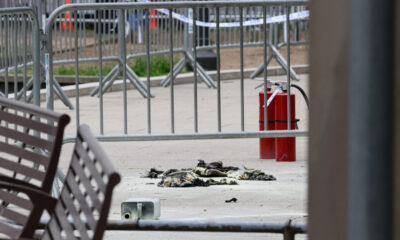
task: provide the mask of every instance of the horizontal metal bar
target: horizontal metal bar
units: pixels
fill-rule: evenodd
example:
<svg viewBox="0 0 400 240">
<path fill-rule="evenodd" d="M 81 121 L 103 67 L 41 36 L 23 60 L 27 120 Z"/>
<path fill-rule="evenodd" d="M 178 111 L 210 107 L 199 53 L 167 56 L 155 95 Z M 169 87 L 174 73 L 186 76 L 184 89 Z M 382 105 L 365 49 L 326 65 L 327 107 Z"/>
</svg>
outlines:
<svg viewBox="0 0 400 240">
<path fill-rule="evenodd" d="M 67 59 L 65 60 L 54 60 L 53 63 L 54 65 L 69 64 L 75 64 L 75 59 Z M 94 58 L 83 58 L 79 59 L 79 63 L 97 62 L 99 61 L 98 58 L 92 57 Z M 107 57 L 103 57 L 103 62 L 108 61 L 113 61 L 120 62 L 120 58 L 116 56 L 111 56 Z"/>
<path fill-rule="evenodd" d="M 65 12 L 69 11 L 82 10 L 109 10 L 132 9 L 140 9 L 163 8 L 197 8 L 201 7 L 205 8 L 234 7 L 241 7 L 264 6 L 282 6 L 287 5 L 294 6 L 303 5 L 308 5 L 309 1 L 307 0 L 268 0 L 270 1 L 262 0 L 252 0 L 248 1 L 242 0 L 240 1 L 195 1 L 191 2 L 187 1 L 165 2 L 134 2 L 124 3 L 120 2 L 116 3 L 103 3 L 81 4 L 72 4 L 64 5 L 54 10 L 49 17 L 46 28 L 46 32 L 50 32 L 53 24 L 59 14 Z"/>
<path fill-rule="evenodd" d="M 0 15 L 4 15 L 21 14 L 26 14 L 36 19 L 36 14 L 34 10 L 32 8 L 28 7 L 15 7 L 13 8 L 0 8 Z"/>
<path fill-rule="evenodd" d="M 233 48 L 239 48 L 240 46 L 240 44 L 238 43 L 236 44 L 223 44 L 219 47 L 222 49 Z M 255 43 L 244 43 L 243 46 L 246 47 L 258 47 L 263 46 L 263 42 L 257 42 Z M 211 50 L 216 49 L 216 45 L 210 45 L 208 46 L 199 46 L 198 45 L 197 50 Z M 308 44 L 308 41 L 300 41 L 296 42 L 291 42 L 290 45 L 304 45 Z M 278 49 L 286 45 L 286 42 L 282 43 L 281 43 L 276 46 Z M 270 44 L 267 45 L 270 46 Z"/>
<path fill-rule="evenodd" d="M 307 232 L 307 224 L 303 222 L 294 222 L 289 221 L 285 222 L 240 222 L 218 221 L 181 220 L 143 220 L 140 219 L 136 220 L 109 220 L 106 226 L 106 230 L 113 231 L 132 231 L 136 230 L 149 231 L 174 231 L 197 232 L 241 232 L 264 233 L 283 233 L 288 230 L 295 234 L 303 234 Z M 45 220 L 41 220 L 39 228 L 44 228 L 50 220 L 46 219 Z"/>
<path fill-rule="evenodd" d="M 53 63 L 54 65 L 69 64 L 73 64 L 75 63 L 75 59 L 65 59 L 61 60 L 54 60 Z M 117 56 L 105 56 L 107 57 L 103 57 L 102 61 L 104 62 L 109 61 L 115 61 L 120 62 L 121 59 Z M 78 63 L 98 62 L 98 58 L 80 58 Z M 136 53 L 138 54 L 127 55 L 127 60 L 129 60 L 146 56 L 146 53 Z M 151 57 L 152 56 L 159 55 L 163 55 L 169 53 L 169 50 L 161 50 L 163 51 L 158 51 L 150 52 Z M 175 52 L 173 53 L 181 53 L 185 51 L 182 49 L 177 49 L 173 51 Z M 0 74 L 1 72 L 3 70 L 0 70 Z"/>
<path fill-rule="evenodd" d="M 194 140 L 217 139 L 230 139 L 253 138 L 263 138 L 286 137 L 304 137 L 308 136 L 308 131 L 302 130 L 276 130 L 274 131 L 267 131 L 245 132 L 229 132 L 207 133 L 173 134 L 141 134 L 119 135 L 104 135 L 96 136 L 97 140 L 102 142 L 137 141 L 153 141 L 176 140 Z M 73 143 L 77 137 L 68 137 L 64 139 L 63 143 Z"/>
<path fill-rule="evenodd" d="M 144 52 L 142 53 L 137 53 L 129 55 L 127 55 L 127 58 L 128 60 L 146 56 L 148 55 Z M 150 54 L 152 56 L 158 55 L 162 55 L 170 53 L 170 50 L 160 50 L 156 51 L 151 51 Z M 183 53 L 186 51 L 182 48 L 174 48 L 173 53 Z"/>
<path fill-rule="evenodd" d="M 25 63 L 17 65 L 17 70 L 22 69 L 26 66 L 26 67 L 30 67 L 33 66 L 34 63 L 32 62 L 27 62 L 25 65 Z M 10 66 L 12 67 L 8 67 L 8 72 L 9 72 L 15 71 L 15 66 Z M 6 71 L 5 69 L 1 69 L 0 72 L 0 74 L 5 72 Z"/>
</svg>

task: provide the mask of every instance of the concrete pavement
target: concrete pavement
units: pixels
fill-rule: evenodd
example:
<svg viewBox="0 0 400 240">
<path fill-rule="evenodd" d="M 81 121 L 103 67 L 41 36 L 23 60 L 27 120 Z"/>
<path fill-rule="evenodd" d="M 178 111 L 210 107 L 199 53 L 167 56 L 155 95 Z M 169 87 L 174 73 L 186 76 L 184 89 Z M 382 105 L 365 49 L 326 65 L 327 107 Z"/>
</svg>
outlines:
<svg viewBox="0 0 400 240">
<path fill-rule="evenodd" d="M 159 197 L 161 201 L 161 219 L 186 219 L 244 221 L 285 221 L 289 219 L 300 221 L 307 221 L 307 156 L 308 138 L 297 138 L 297 162 L 285 163 L 259 159 L 258 139 L 220 140 L 171 141 L 155 142 L 123 142 L 101 143 L 107 153 L 124 178 L 115 191 L 109 218 L 120 219 L 120 205 L 124 200 L 134 197 Z M 195 167 L 198 159 L 203 159 L 207 162 L 222 161 L 227 165 L 258 168 L 276 177 L 278 181 L 266 182 L 251 182 L 241 181 L 235 186 L 218 186 L 190 188 L 161 188 L 156 186 L 157 180 L 140 178 L 141 174 L 152 167 L 160 169 Z M 108 232 L 105 239 L 143 239 L 147 238 L 180 239 L 192 238 L 197 239 L 241 239 L 245 238 L 264 239 L 268 236 L 272 239 L 282 239 L 282 235 L 213 233 Z M 240 80 L 227 80 L 221 82 L 222 106 L 222 131 L 240 131 Z M 175 116 L 176 132 L 181 133 L 193 132 L 194 123 L 193 116 L 193 84 L 175 85 Z M 199 132 L 217 132 L 217 91 L 206 87 L 202 82 L 199 86 Z M 170 133 L 170 88 L 153 87 L 152 90 L 156 96 L 152 101 L 152 133 Z M 104 118 L 105 134 L 121 134 L 123 130 L 122 92 L 118 91 L 104 94 Z M 128 133 L 147 133 L 147 125 L 146 101 L 134 90 L 129 90 L 128 95 Z M 245 79 L 245 120 L 246 130 L 253 131 L 258 129 L 258 93 L 261 89 L 254 89 L 261 81 Z M 99 98 L 85 96 L 80 98 L 81 123 L 88 123 L 95 134 L 99 134 Z M 301 119 L 299 125 L 300 129 L 308 129 L 308 110 L 299 92 L 293 89 L 296 94 L 296 117 Z M 70 111 L 57 100 L 56 111 L 66 112 L 72 116 L 72 122 L 66 130 L 66 136 L 75 135 L 75 111 Z M 63 147 L 60 165 L 63 171 L 67 169 L 73 144 L 67 144 Z M 308 92 L 308 75 L 301 75 L 300 85 Z M 225 200 L 234 197 L 238 199 L 238 203 L 225 203 Z M 284 80 L 284 76 L 269 78 L 273 80 Z M 298 239 L 305 239 L 304 235 Z"/>
</svg>

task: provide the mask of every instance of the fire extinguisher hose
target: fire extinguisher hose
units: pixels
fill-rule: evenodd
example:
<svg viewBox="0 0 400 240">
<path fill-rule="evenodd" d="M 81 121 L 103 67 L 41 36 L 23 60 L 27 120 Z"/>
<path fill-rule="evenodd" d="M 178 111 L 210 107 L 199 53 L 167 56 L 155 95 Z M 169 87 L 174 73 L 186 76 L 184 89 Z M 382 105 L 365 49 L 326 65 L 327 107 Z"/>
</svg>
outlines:
<svg viewBox="0 0 400 240">
<path fill-rule="evenodd" d="M 293 87 L 300 91 L 300 92 L 304 98 L 307 106 L 309 110 L 309 100 L 305 92 L 300 86 L 295 84 L 291 84 L 291 87 Z"/>
</svg>

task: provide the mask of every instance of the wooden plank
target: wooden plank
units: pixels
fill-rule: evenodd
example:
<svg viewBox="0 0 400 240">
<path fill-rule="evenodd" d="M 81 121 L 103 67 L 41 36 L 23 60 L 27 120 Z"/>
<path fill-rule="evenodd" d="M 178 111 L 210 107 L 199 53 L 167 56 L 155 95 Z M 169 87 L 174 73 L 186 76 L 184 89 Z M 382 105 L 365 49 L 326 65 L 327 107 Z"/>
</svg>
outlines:
<svg viewBox="0 0 400 240">
<path fill-rule="evenodd" d="M 25 144 L 37 147 L 48 150 L 48 151 L 52 150 L 53 146 L 53 143 L 47 140 L 31 135 L 8 128 L 1 126 L 0 127 L 0 136 L 8 137 L 15 140 L 25 143 Z"/>
<path fill-rule="evenodd" d="M 95 166 L 93 161 L 89 156 L 86 150 L 82 148 L 84 147 L 78 143 L 75 147 L 75 149 L 80 156 L 84 161 L 85 165 L 89 170 L 91 174 L 94 178 L 100 189 L 104 194 L 106 190 L 106 188 L 103 179 Z"/>
<path fill-rule="evenodd" d="M 2 142 L 0 142 L 0 151 L 13 155 L 32 162 L 40 164 L 45 166 L 46 170 L 47 168 L 49 163 L 49 159 L 45 156 L 24 149 L 13 145 Z"/>
<path fill-rule="evenodd" d="M 95 229 L 96 224 L 96 220 L 94 219 L 92 210 L 90 209 L 86 200 L 82 193 L 77 188 L 77 187 L 72 187 L 72 185 L 75 185 L 76 186 L 76 183 L 74 179 L 72 174 L 70 174 L 69 176 L 68 174 L 66 181 L 67 183 L 65 187 L 71 192 L 78 201 L 80 205 L 81 209 L 84 213 L 88 224 L 91 229 Z"/>
<path fill-rule="evenodd" d="M 78 161 L 72 161 L 71 166 L 71 167 L 75 173 L 79 176 L 79 179 L 84 186 L 87 194 L 88 194 L 92 201 L 95 208 L 100 212 L 101 210 L 101 204 L 99 201 L 97 193 L 93 190 L 93 186 L 90 184 L 89 180 L 86 176 L 82 169 L 82 167 L 76 162 Z"/>
<path fill-rule="evenodd" d="M 80 216 L 80 215 L 76 209 L 72 199 L 70 197 L 68 192 L 64 190 L 61 197 L 63 202 L 73 219 L 73 224 L 74 226 L 80 233 L 82 240 L 90 240 L 90 239 L 87 233 L 86 225 L 82 220 Z M 56 209 L 56 213 L 59 214 L 64 214 L 63 210 L 60 211 Z M 82 207 L 80 203 L 78 207 Z"/>
<path fill-rule="evenodd" d="M 14 162 L 8 160 L 0 157 L 0 166 L 4 169 L 5 169 L 24 175 L 28 177 L 36 179 L 40 181 L 43 181 L 45 177 L 45 173 L 41 171 L 24 165 Z"/>
<path fill-rule="evenodd" d="M 68 220 L 63 208 L 62 207 L 59 201 L 56 207 L 54 215 L 53 215 L 58 221 L 61 229 L 63 229 L 67 237 L 67 239 L 75 239 L 74 234 L 74 230 L 71 225 L 71 224 Z M 69 208 L 68 210 L 70 210 Z"/>
<path fill-rule="evenodd" d="M 4 190 L 0 190 L 0 199 L 4 200 L 4 201 L 15 205 L 25 209 L 28 210 L 32 210 L 33 206 L 33 203 L 29 200 L 21 197 L 15 194 L 8 192 Z"/>
<path fill-rule="evenodd" d="M 53 218 L 50 221 L 48 225 L 46 230 L 51 236 L 50 238 L 53 240 L 63 240 L 61 233 L 62 229 L 60 229 L 60 227 L 56 222 L 56 220 L 53 214 Z"/>
<path fill-rule="evenodd" d="M 0 207 L 1 216 L 5 218 L 9 219 L 18 224 L 24 226 L 26 223 L 28 219 L 28 217 L 7 207 L 1 206 L 3 207 Z"/>
<path fill-rule="evenodd" d="M 18 226 L 14 225 L 6 224 L 8 223 L 4 222 L 0 221 L 0 233 L 4 234 L 8 236 L 13 239 L 14 239 L 18 238 L 21 232 L 22 232 L 22 228 Z"/>
<path fill-rule="evenodd" d="M 3 111 L 0 111 L 0 120 L 7 121 L 5 122 L 16 124 L 22 126 L 28 127 L 31 129 L 35 130 L 52 135 L 56 135 L 57 131 L 57 128 L 53 126 L 30 119 Z"/>
</svg>

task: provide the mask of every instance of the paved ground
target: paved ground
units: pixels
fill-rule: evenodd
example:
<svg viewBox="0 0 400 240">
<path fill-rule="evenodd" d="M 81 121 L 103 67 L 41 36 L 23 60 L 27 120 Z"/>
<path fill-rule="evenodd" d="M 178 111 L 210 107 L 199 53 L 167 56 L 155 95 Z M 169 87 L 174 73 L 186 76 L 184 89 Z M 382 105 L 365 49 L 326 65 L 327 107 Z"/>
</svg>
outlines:
<svg viewBox="0 0 400 240">
<path fill-rule="evenodd" d="M 120 219 L 120 202 L 132 197 L 159 197 L 161 201 L 161 219 L 187 219 L 245 221 L 284 221 L 290 219 L 305 221 L 307 217 L 306 205 L 307 183 L 307 138 L 297 138 L 297 163 L 279 163 L 272 160 L 259 160 L 258 139 L 145 142 L 131 142 L 101 143 L 107 153 L 123 176 L 122 182 L 117 188 L 114 195 L 110 218 Z M 151 167 L 162 169 L 194 167 L 198 158 L 207 161 L 222 161 L 227 165 L 239 166 L 243 165 L 264 170 L 264 172 L 275 175 L 278 181 L 268 182 L 248 182 L 242 181 L 236 186 L 219 186 L 177 189 L 156 187 L 157 180 L 140 178 L 141 174 Z M 282 235 L 254 234 L 208 233 L 108 232 L 105 239 L 188 239 L 242 239 L 250 237 L 256 239 L 282 239 Z M 240 101 L 239 80 L 222 81 L 222 131 L 240 131 Z M 185 84 L 175 86 L 175 109 L 176 133 L 193 132 L 193 84 Z M 209 89 L 203 84 L 199 85 L 199 132 L 215 132 L 217 128 L 216 99 L 216 90 Z M 152 101 L 152 133 L 170 132 L 170 90 L 158 87 L 152 89 L 156 96 Z M 112 92 L 105 95 L 105 133 L 112 134 L 123 133 L 122 117 L 122 92 Z M 146 133 L 146 100 L 133 90 L 128 92 L 128 125 L 129 133 Z M 245 96 L 246 130 L 258 130 L 258 91 L 253 88 L 261 82 L 245 79 Z M 91 97 L 81 97 L 81 123 L 88 123 L 95 134 L 99 132 L 99 99 Z M 296 114 L 301 120 L 299 125 L 301 129 L 308 129 L 308 110 L 300 94 L 296 93 Z M 74 120 L 67 129 L 67 137 L 75 133 L 75 113 L 70 111 L 59 102 L 56 102 L 56 110 L 69 113 Z M 64 171 L 67 167 L 73 144 L 66 144 L 62 152 L 61 166 Z M 308 76 L 302 74 L 300 84 L 308 91 Z M 238 199 L 238 203 L 225 203 L 225 200 L 234 197 Z M 272 80 L 284 79 L 284 77 L 273 77 Z M 303 235 L 298 239 L 305 239 Z"/>
</svg>

